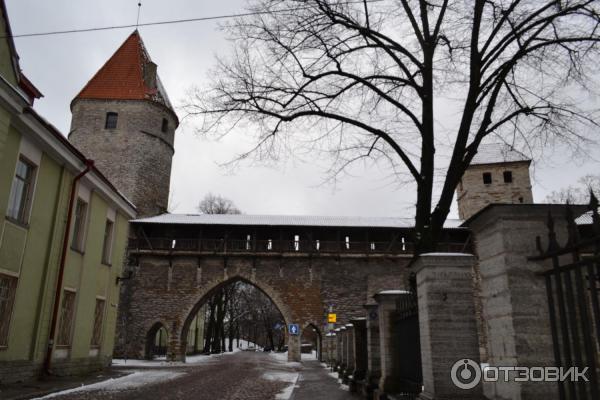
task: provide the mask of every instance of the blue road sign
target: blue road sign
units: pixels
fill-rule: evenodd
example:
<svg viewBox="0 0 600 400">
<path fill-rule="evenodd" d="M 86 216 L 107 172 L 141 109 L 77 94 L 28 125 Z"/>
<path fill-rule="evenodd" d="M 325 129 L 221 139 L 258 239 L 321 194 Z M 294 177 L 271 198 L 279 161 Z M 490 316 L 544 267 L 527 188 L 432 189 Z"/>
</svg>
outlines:
<svg viewBox="0 0 600 400">
<path fill-rule="evenodd" d="M 298 335 L 299 333 L 299 325 L 297 324 L 289 324 L 289 331 L 290 335 Z"/>
</svg>

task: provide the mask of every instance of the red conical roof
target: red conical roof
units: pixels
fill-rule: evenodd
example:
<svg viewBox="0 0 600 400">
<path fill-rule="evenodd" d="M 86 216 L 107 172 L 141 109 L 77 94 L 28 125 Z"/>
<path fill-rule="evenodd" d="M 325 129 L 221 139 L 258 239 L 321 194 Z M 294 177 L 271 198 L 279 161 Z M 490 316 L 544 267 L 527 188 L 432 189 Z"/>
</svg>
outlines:
<svg viewBox="0 0 600 400">
<path fill-rule="evenodd" d="M 161 104 L 174 111 L 156 73 L 156 67 L 152 62 L 144 46 L 138 31 L 135 30 L 93 77 L 74 99 L 128 100 L 150 100 Z M 154 87 L 148 86 L 153 84 L 151 80 L 145 79 L 145 74 L 154 74 Z"/>
</svg>

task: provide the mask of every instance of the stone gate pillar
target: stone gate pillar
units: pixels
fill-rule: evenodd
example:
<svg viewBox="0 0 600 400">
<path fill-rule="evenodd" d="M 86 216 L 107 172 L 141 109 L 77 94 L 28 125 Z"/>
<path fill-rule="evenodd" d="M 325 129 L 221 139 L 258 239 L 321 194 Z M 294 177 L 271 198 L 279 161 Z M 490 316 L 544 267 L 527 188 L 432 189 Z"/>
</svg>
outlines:
<svg viewBox="0 0 600 400">
<path fill-rule="evenodd" d="M 346 369 L 347 365 L 347 345 L 348 341 L 347 336 L 347 327 L 343 326 L 339 328 L 340 330 L 338 335 L 340 336 L 340 360 L 338 370 L 338 376 L 340 379 L 344 379 Z"/>
<path fill-rule="evenodd" d="M 380 343 L 378 304 L 368 304 L 364 306 L 367 313 L 366 325 L 367 357 L 367 364 L 365 394 L 368 397 L 372 397 L 373 391 L 377 388 L 379 380 L 381 376 Z"/>
<path fill-rule="evenodd" d="M 477 259 L 471 254 L 454 254 L 434 253 L 421 255 L 411 267 L 416 272 L 421 354 L 424 392 L 419 396 L 424 399 L 460 400 L 467 399 L 483 399 L 481 383 L 469 390 L 460 389 L 452 382 L 451 373 L 454 364 L 464 359 L 471 359 L 478 369 L 480 363 L 473 283 L 473 267 Z"/>
<path fill-rule="evenodd" d="M 329 339 L 330 337 L 328 332 L 321 340 L 321 346 L 320 361 L 326 363 L 328 362 L 329 356 Z"/>
<path fill-rule="evenodd" d="M 352 323 L 350 323 L 345 326 L 346 330 L 345 332 L 346 340 L 345 345 L 346 359 L 346 366 L 344 372 L 344 377 L 343 379 L 344 383 L 348 383 L 353 377 L 352 375 L 354 371 L 355 367 L 354 342 L 354 327 Z"/>
<path fill-rule="evenodd" d="M 567 207 L 563 205 L 534 204 L 528 205 L 490 205 L 467 222 L 474 235 L 479 261 L 479 271 L 481 278 L 481 296 L 482 312 L 487 330 L 487 363 L 491 366 L 512 366 L 527 367 L 555 365 L 546 288 L 544 278 L 537 274 L 548 267 L 527 259 L 539 253 L 536 248 L 536 236 L 541 237 L 543 249 L 547 249 L 547 220 L 550 212 L 554 220 L 554 227 L 559 243 L 565 244 L 568 236 L 566 217 Z M 483 385 L 485 393 L 489 398 L 517 398 L 537 400 L 558 398 L 558 388 L 555 382 L 516 382 L 512 380 L 508 382 L 500 381 Z M 587 210 L 582 206 L 571 206 L 574 214 L 579 215 Z"/>
<path fill-rule="evenodd" d="M 342 347 L 343 349 L 342 343 L 343 345 L 342 337 L 341 328 L 336 328 L 335 331 L 336 336 L 335 337 L 336 348 L 335 357 L 334 371 L 339 371 L 341 367 L 342 363 Z"/>
<path fill-rule="evenodd" d="M 356 391 L 358 385 L 363 385 L 366 375 L 367 361 L 366 318 L 358 318 L 349 320 L 353 326 L 353 342 L 355 365 L 352 373 L 353 379 L 352 381 L 351 390 Z"/>
<path fill-rule="evenodd" d="M 335 331 L 331 331 L 333 332 L 329 332 L 329 338 L 328 338 L 330 343 L 329 350 L 329 359 L 328 363 L 329 369 L 333 371 L 334 370 L 337 363 L 337 335 Z"/>
<path fill-rule="evenodd" d="M 379 380 L 377 393 L 394 393 L 398 384 L 398 380 L 395 375 L 394 366 L 394 355 L 397 353 L 396 348 L 396 343 L 394 343 L 393 320 L 393 316 L 396 312 L 397 308 L 397 300 L 401 297 L 400 291 L 383 291 L 373 296 L 378 304 L 379 338 L 380 349 L 381 375 Z"/>
</svg>

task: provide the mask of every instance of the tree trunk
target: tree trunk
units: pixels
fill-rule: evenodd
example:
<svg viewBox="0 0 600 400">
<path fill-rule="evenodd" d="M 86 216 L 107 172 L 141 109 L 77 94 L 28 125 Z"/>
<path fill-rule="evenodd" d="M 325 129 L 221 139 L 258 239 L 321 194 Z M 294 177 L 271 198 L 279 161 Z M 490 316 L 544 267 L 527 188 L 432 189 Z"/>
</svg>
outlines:
<svg viewBox="0 0 600 400">
<path fill-rule="evenodd" d="M 234 334 L 233 322 L 230 321 L 229 323 L 228 330 L 229 344 L 228 342 L 228 350 L 229 352 L 233 352 L 233 348 Z"/>
<path fill-rule="evenodd" d="M 435 239 L 432 234 L 431 223 L 432 194 L 434 173 L 434 159 L 435 155 L 434 132 L 433 85 L 433 51 L 430 44 L 424 44 L 424 61 L 422 70 L 423 74 L 422 101 L 422 131 L 420 181 L 417 184 L 417 197 L 415 226 L 416 236 L 416 244 L 415 253 L 419 254 L 435 250 Z"/>
<path fill-rule="evenodd" d="M 209 303 L 209 313 L 208 322 L 206 330 L 205 345 L 204 343 L 203 353 L 211 353 L 212 342 L 214 334 L 215 326 L 215 307 L 216 303 L 213 298 Z"/>
</svg>

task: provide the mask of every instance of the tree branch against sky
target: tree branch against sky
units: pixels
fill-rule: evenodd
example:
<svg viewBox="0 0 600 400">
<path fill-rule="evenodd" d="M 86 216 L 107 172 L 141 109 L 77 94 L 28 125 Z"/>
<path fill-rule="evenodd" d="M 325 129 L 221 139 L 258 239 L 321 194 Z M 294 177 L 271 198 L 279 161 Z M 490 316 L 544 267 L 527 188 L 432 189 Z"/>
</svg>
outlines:
<svg viewBox="0 0 600 400">
<path fill-rule="evenodd" d="M 277 159 L 283 151 L 304 151 L 331 156 L 334 174 L 342 171 L 355 161 L 387 162 L 391 171 L 404 173 L 399 179 L 408 179 L 416 185 L 415 225 L 419 252 L 434 250 L 450 208 L 456 186 L 483 141 L 490 137 L 529 150 L 555 144 L 566 145 L 577 153 L 594 142 L 593 130 L 597 128 L 597 110 L 586 95 L 596 93 L 600 10 L 599 1 L 529 1 L 374 0 L 360 1 L 322 0 L 254 0 L 249 8 L 264 13 L 235 21 L 226 28 L 234 43 L 233 56 L 219 60 L 210 89 L 196 92 L 186 108 L 190 114 L 201 117 L 201 133 L 220 135 L 235 131 L 242 122 L 247 133 L 256 139 L 256 146 L 238 158 Z M 445 106 L 453 110 L 451 120 L 438 121 Z"/>
<path fill-rule="evenodd" d="M 199 212 L 201 212 L 204 214 L 241 214 L 241 212 L 236 206 L 233 201 L 220 195 L 216 195 L 208 192 L 200 202 L 197 208 Z"/>
<path fill-rule="evenodd" d="M 600 175 L 585 175 L 577 180 L 576 184 L 566 187 L 556 191 L 552 191 L 545 199 L 545 203 L 562 204 L 568 203 L 573 204 L 589 204 L 590 200 L 590 194 L 594 193 L 597 197 L 600 193 Z"/>
</svg>

